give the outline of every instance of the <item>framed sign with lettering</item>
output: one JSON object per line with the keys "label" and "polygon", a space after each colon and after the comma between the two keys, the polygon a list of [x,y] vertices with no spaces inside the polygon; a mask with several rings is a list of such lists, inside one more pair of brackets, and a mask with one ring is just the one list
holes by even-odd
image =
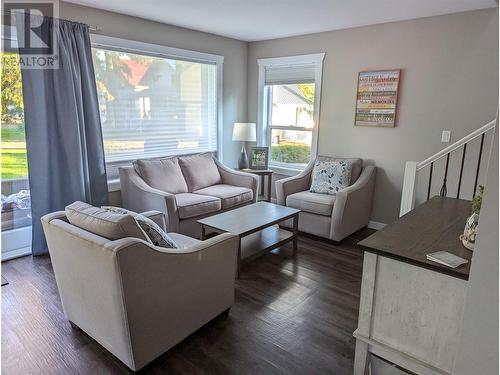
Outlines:
{"label": "framed sign with lettering", "polygon": [[359,73],[358,81],[355,116],[355,126],[380,127],[394,127],[396,120],[397,104],[400,76],[401,70],[382,70],[378,71],[364,71]]}

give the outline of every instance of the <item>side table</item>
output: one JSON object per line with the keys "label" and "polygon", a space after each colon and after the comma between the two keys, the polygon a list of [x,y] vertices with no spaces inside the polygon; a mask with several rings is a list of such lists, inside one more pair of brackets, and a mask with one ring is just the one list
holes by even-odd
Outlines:
{"label": "side table", "polygon": [[[272,180],[273,171],[268,169],[264,170],[250,169],[240,169],[240,171],[254,174],[259,176],[260,180],[260,193],[257,201],[264,201],[271,202],[271,198]],[[267,194],[264,189],[264,184],[267,179]]]}

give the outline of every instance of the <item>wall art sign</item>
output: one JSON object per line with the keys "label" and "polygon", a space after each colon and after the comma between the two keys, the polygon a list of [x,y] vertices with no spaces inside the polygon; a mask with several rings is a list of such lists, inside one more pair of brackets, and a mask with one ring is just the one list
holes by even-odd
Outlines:
{"label": "wall art sign", "polygon": [[364,71],[359,73],[355,115],[355,126],[380,127],[394,127],[396,120],[397,102],[400,77],[401,70],[381,70],[379,71]]}

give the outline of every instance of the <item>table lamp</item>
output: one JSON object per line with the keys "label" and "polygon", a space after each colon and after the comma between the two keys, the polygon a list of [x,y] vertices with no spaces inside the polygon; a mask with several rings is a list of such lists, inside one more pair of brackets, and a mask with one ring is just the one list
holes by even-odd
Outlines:
{"label": "table lamp", "polygon": [[232,141],[242,141],[241,153],[238,162],[238,169],[249,169],[249,162],[246,150],[246,142],[256,142],[256,123],[240,123],[236,122],[238,123],[234,123]]}

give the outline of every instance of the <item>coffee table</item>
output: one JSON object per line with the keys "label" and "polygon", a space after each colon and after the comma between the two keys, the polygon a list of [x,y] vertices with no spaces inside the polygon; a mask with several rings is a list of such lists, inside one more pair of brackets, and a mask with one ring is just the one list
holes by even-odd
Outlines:
{"label": "coffee table", "polygon": [[[265,252],[275,249],[291,241],[293,242],[293,255],[296,256],[297,250],[298,218],[300,210],[271,203],[265,202],[259,202],[196,221],[201,224],[202,234],[202,241],[206,236],[206,230],[209,229],[218,233],[230,232],[239,236],[237,275],[239,279],[241,260],[250,260]],[[292,231],[281,228],[276,224],[289,219],[293,219],[293,229]]]}

